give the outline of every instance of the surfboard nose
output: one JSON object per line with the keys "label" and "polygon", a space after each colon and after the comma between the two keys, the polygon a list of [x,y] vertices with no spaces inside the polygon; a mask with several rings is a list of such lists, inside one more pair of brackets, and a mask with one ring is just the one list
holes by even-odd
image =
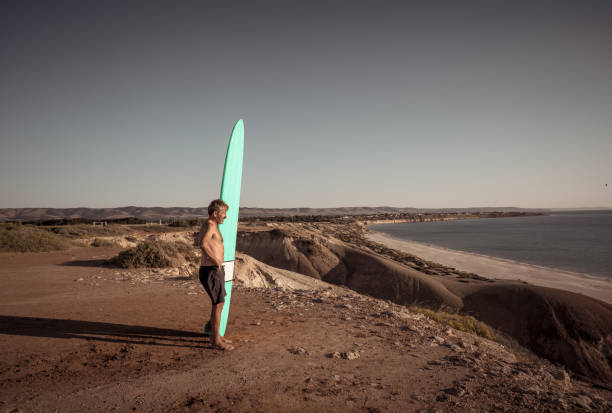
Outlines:
{"label": "surfboard nose", "polygon": [[232,134],[237,133],[243,134],[244,132],[244,122],[242,118],[235,123],[232,133]]}

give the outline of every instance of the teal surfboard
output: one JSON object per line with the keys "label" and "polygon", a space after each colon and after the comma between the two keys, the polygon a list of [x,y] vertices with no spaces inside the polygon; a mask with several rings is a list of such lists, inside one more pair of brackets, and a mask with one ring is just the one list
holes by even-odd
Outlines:
{"label": "teal surfboard", "polygon": [[218,227],[223,238],[224,250],[224,261],[226,297],[221,316],[220,328],[219,335],[224,336],[227,327],[231,298],[232,287],[234,271],[234,267],[240,199],[242,175],[244,144],[244,124],[242,118],[235,123],[229,141],[225,161],[220,197],[229,207],[225,221]]}

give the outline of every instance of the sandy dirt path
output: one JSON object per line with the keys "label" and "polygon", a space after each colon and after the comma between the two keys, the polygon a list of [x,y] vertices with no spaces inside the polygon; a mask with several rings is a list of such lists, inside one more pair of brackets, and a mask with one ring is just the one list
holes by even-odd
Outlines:
{"label": "sandy dirt path", "polygon": [[612,304],[612,282],[608,279],[567,272],[496,258],[460,251],[452,250],[440,247],[416,242],[398,239],[378,232],[370,232],[366,236],[369,240],[383,244],[390,248],[399,250],[426,260],[455,268],[462,271],[471,272],[487,278],[510,280],[522,280],[534,285],[560,289],[578,293],[595,298]]}
{"label": "sandy dirt path", "polygon": [[[237,287],[233,296],[228,337],[234,340],[236,352],[214,351],[199,333],[211,308],[197,281],[162,276],[145,279],[128,270],[118,270],[101,266],[102,260],[113,255],[117,250],[82,248],[66,252],[31,254],[0,254],[0,412],[39,412],[116,411],[121,412],[246,411],[399,411],[484,411],[495,410],[531,411],[538,406],[575,408],[586,385],[566,379],[539,375],[543,367],[519,363],[498,344],[446,328],[423,317],[397,318],[390,309],[392,305],[344,291],[292,292]],[[605,411],[610,393],[589,397],[589,409]]]}

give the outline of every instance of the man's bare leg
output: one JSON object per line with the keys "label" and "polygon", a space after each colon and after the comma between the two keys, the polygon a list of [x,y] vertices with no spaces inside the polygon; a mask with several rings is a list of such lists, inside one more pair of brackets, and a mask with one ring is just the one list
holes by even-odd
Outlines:
{"label": "man's bare leg", "polygon": [[227,347],[231,347],[228,349],[233,349],[233,346],[229,346],[232,342],[232,341],[225,338],[220,335],[220,326],[221,316],[224,304],[225,303],[221,303],[217,305],[217,315],[216,313],[217,321],[217,333],[218,331],[217,337],[220,342]]}
{"label": "man's bare leg", "polygon": [[219,334],[220,328],[221,314],[223,307],[223,303],[221,303],[212,306],[211,319],[211,341],[214,347],[225,350],[232,350],[235,348],[230,345],[228,341],[223,339]]}
{"label": "man's bare leg", "polygon": [[[217,305],[213,305],[211,311],[211,322],[210,320],[211,328],[211,341],[214,336],[212,332],[212,324],[213,326],[212,319],[213,321],[215,315],[216,307],[220,306],[221,308],[218,313],[219,325],[220,327],[221,314],[223,306],[223,303],[221,303]],[[222,343],[230,344],[233,342],[232,341],[223,337],[219,334],[219,338]]]}

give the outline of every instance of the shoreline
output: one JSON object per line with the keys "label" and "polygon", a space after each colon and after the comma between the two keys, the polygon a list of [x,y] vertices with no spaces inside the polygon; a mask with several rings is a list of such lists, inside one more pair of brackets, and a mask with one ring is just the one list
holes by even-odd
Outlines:
{"label": "shoreline", "polygon": [[368,240],[382,244],[390,248],[402,251],[428,261],[451,267],[463,271],[474,273],[486,278],[504,280],[521,280],[533,285],[559,289],[581,294],[612,304],[612,281],[602,277],[598,277],[586,274],[576,273],[499,258],[445,248],[417,242],[400,239],[370,229],[365,236]]}

